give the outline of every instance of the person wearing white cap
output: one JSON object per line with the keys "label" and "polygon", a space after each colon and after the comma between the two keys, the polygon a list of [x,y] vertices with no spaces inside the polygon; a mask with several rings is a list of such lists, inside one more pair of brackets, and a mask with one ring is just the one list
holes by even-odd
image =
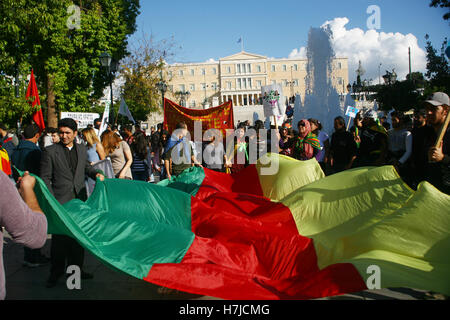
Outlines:
{"label": "person wearing white cap", "polygon": [[419,154],[416,153],[414,162],[417,182],[424,180],[428,181],[444,193],[450,194],[450,128],[447,127],[442,141],[439,146],[435,146],[439,134],[448,116],[450,105],[449,96],[442,92],[434,92],[425,102],[427,125],[420,128],[414,142],[417,148]]}

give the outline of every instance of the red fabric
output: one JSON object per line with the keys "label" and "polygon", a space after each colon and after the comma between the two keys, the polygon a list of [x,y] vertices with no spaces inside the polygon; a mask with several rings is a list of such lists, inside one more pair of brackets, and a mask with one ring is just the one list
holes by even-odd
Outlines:
{"label": "red fabric", "polygon": [[[231,192],[251,194],[261,196],[263,196],[263,193],[256,167],[255,165],[250,165],[236,174],[227,174],[210,170],[204,167],[205,177],[195,197],[202,200],[217,192]],[[252,184],[248,182],[252,180]]]}
{"label": "red fabric", "polygon": [[28,100],[31,105],[33,110],[35,110],[32,117],[33,121],[39,126],[41,132],[45,129],[45,125],[42,111],[38,92],[33,71],[32,69],[29,84],[27,89],[26,98]]}
{"label": "red fabric", "polygon": [[[155,264],[143,280],[182,291],[228,299],[309,299],[360,291],[366,289],[365,283],[352,264],[340,264],[332,265],[322,270],[318,270],[316,254],[312,239],[299,235],[289,208],[280,203],[275,203],[259,195],[251,193],[263,193],[253,186],[255,180],[245,180],[257,170],[249,166],[243,176],[239,176],[226,178],[227,174],[205,171],[206,185],[201,187],[196,197],[191,198],[192,230],[195,234],[195,239],[180,263],[174,264]],[[248,193],[230,191],[250,191]]]}

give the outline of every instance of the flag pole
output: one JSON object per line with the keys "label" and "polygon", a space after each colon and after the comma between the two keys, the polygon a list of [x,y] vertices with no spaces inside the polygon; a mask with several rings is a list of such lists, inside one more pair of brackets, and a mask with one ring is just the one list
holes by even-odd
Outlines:
{"label": "flag pole", "polygon": [[244,40],[242,36],[241,37],[241,50],[243,53],[244,49]]}

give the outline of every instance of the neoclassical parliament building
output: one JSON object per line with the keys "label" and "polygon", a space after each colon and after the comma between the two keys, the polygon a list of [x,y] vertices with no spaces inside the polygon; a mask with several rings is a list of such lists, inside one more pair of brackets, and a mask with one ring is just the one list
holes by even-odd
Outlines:
{"label": "neoclassical parliament building", "polygon": [[[164,77],[169,87],[166,97],[186,107],[200,109],[217,106],[229,100],[233,100],[233,106],[245,106],[260,105],[261,87],[272,84],[281,84],[284,97],[290,97],[300,94],[304,98],[306,88],[305,79],[307,75],[307,59],[289,58],[272,59],[267,57],[243,51],[223,58],[218,61],[211,61],[199,63],[178,63],[166,65]],[[334,58],[330,77],[333,85],[339,94],[346,93],[348,81],[348,58]]]}

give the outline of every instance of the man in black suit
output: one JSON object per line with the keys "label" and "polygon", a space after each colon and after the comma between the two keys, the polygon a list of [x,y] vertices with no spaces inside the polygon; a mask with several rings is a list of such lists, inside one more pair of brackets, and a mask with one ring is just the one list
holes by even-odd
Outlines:
{"label": "man in black suit", "polygon": [[[40,170],[41,178],[58,201],[63,204],[75,198],[83,200],[87,199],[85,184],[85,176],[87,175],[95,180],[98,176],[100,180],[104,179],[103,175],[96,171],[90,164],[87,159],[87,153],[85,145],[75,143],[75,138],[77,134],[77,124],[73,119],[69,118],[59,120],[58,129],[60,137],[60,142],[50,146],[45,149],[42,154]],[[67,258],[67,265],[78,265],[81,271],[84,258],[84,250],[76,240],[66,235],[52,235],[51,252],[51,265],[50,276],[47,282],[47,287],[54,287],[57,283],[58,279],[65,273],[65,266]],[[92,275],[82,271],[81,275],[82,280],[92,278]]]}

